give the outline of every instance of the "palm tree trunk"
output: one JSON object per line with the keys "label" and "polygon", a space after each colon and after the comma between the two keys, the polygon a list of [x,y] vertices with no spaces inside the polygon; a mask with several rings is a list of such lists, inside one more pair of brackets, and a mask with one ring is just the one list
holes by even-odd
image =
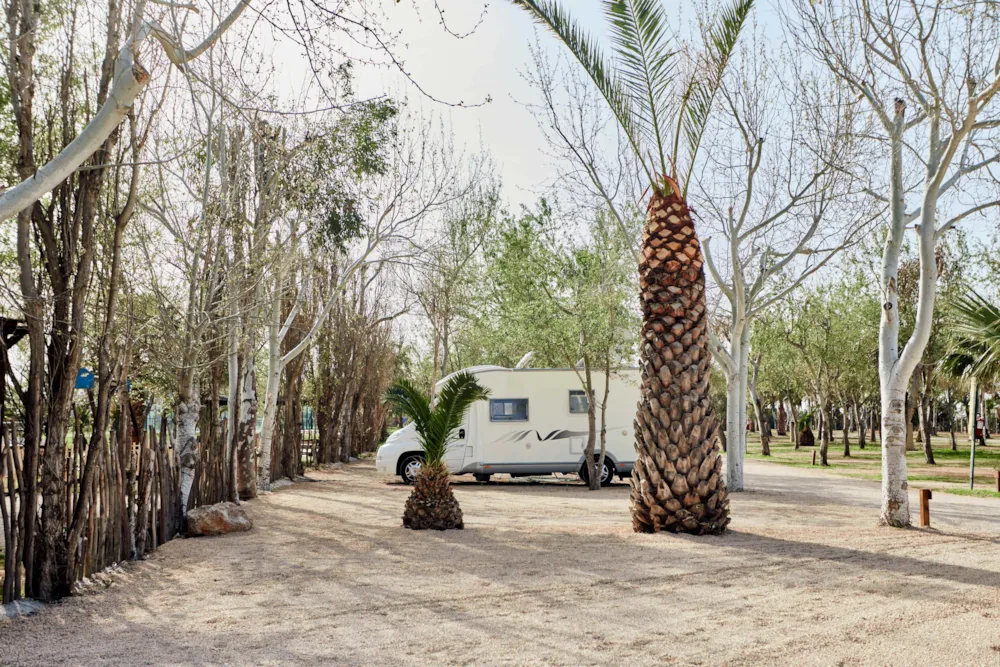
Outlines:
{"label": "palm tree trunk", "polygon": [[415,482],[413,490],[406,504],[403,517],[404,527],[416,530],[431,530],[464,529],[462,512],[450,486],[447,464],[440,463],[422,466]]}
{"label": "palm tree trunk", "polygon": [[722,463],[716,444],[717,419],[711,408],[709,392],[710,359],[705,298],[705,282],[702,253],[688,207],[671,181],[669,194],[655,188],[649,204],[642,251],[639,261],[641,299],[643,310],[642,383],[636,433],[637,458],[632,476],[631,509],[636,532],[680,531],[700,534],[724,532],[729,520],[728,492],[721,477]]}

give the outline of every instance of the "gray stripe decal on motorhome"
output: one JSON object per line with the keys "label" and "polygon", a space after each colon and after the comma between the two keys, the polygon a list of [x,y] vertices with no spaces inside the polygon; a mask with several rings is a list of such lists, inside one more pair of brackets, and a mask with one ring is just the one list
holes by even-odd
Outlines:
{"label": "gray stripe decal on motorhome", "polygon": [[539,432],[535,430],[529,430],[527,431],[520,431],[514,432],[497,441],[502,442],[506,441],[519,442],[534,434],[539,442],[577,437],[588,435],[588,431],[555,430],[551,432],[543,438]]}

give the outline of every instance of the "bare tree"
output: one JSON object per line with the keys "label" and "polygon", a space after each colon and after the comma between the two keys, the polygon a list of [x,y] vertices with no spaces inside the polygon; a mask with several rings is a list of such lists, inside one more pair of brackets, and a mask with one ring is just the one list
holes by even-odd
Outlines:
{"label": "bare tree", "polygon": [[728,341],[713,335],[713,355],[726,376],[727,386],[727,485],[730,491],[743,490],[750,338],[754,320],[827,265],[841,250],[855,242],[872,218],[858,203],[851,180],[840,166],[852,163],[855,158],[852,143],[856,122],[852,101],[847,99],[846,90],[804,77],[784,75],[758,39],[738,51],[738,62],[731,65],[719,93],[727,112],[719,115],[703,149],[707,158],[697,173],[693,198],[702,218],[718,237],[704,239],[704,251],[709,271],[728,306]]}
{"label": "bare tree", "polygon": [[455,343],[454,337],[459,321],[469,315],[472,285],[477,282],[481,249],[500,212],[499,187],[496,183],[488,182],[444,211],[442,223],[429,239],[421,242],[421,256],[416,259],[416,274],[412,279],[411,293],[431,327],[432,365],[430,387],[448,373],[450,355]]}
{"label": "bare tree", "polygon": [[[905,390],[930,338],[938,274],[935,245],[957,223],[1000,205],[996,180],[988,168],[1000,160],[1000,120],[995,102],[1000,85],[1000,20],[990,3],[953,3],[937,0],[920,4],[906,0],[873,3],[868,0],[840,0],[832,3],[795,3],[795,14],[787,22],[799,47],[812,55],[867,103],[878,124],[870,141],[877,144],[889,166],[889,183],[880,183],[865,169],[857,173],[871,196],[889,206],[890,216],[881,265],[882,310],[879,341],[879,370],[882,407],[882,502],[880,523],[893,526],[910,525],[905,449]],[[916,324],[901,351],[897,283],[905,230],[914,222],[920,270]],[[908,195],[920,199],[917,208],[907,207]]]}
{"label": "bare tree", "polygon": [[[157,21],[146,18],[148,2],[140,0],[135,7],[124,42],[118,47],[118,26],[123,17],[118,3],[111,3],[112,15],[108,17],[109,32],[116,38],[108,43],[109,53],[118,55],[104,65],[108,78],[98,111],[82,130],[48,162],[28,176],[22,175],[22,182],[0,194],[0,221],[10,218],[31,205],[66,179],[100,148],[119,126],[151,79],[150,73],[138,60],[139,51],[151,41],[160,45],[161,51],[171,63],[182,69],[190,62],[204,54],[239,17],[249,4],[250,0],[239,0],[230,12],[201,43],[189,49],[181,47],[181,35],[168,32]],[[11,59],[19,52],[28,58],[21,58],[18,66],[9,70],[17,73],[11,89],[30,90],[32,76],[30,60],[35,50],[34,40],[41,10],[40,6],[25,2],[11,2],[9,7],[17,10],[7,12],[10,22],[20,17],[20,28],[12,33]]]}
{"label": "bare tree", "polygon": [[285,367],[310,347],[330,313],[338,302],[342,291],[357,271],[368,265],[377,266],[402,260],[410,254],[417,225],[430,213],[456,200],[463,192],[459,168],[460,158],[448,144],[436,141],[429,126],[424,124],[411,131],[401,131],[399,140],[392,148],[386,173],[370,185],[376,205],[360,230],[362,237],[344,252],[349,258],[315,316],[312,326],[297,345],[285,352],[280,349],[297,315],[309,298],[310,283],[301,284],[293,307],[283,319],[280,310],[282,268],[275,276],[270,299],[270,317],[268,323],[268,369],[260,442],[258,491],[269,491],[272,440],[274,435],[278,388]]}

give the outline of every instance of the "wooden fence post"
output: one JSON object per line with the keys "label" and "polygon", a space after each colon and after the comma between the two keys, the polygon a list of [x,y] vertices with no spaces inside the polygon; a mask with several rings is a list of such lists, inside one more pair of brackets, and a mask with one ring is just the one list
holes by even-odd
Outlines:
{"label": "wooden fence post", "polygon": [[920,527],[930,527],[929,506],[929,502],[932,497],[932,493],[930,489],[920,489],[919,493],[920,501]]}

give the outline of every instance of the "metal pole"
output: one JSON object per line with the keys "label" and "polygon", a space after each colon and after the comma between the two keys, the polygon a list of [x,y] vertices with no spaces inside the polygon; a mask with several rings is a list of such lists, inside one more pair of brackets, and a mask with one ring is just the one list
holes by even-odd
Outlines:
{"label": "metal pole", "polygon": [[970,454],[970,489],[974,489],[975,459],[976,441],[976,437],[978,425],[979,397],[978,387],[975,387],[976,390],[973,399],[973,421],[972,432],[973,436]]}

